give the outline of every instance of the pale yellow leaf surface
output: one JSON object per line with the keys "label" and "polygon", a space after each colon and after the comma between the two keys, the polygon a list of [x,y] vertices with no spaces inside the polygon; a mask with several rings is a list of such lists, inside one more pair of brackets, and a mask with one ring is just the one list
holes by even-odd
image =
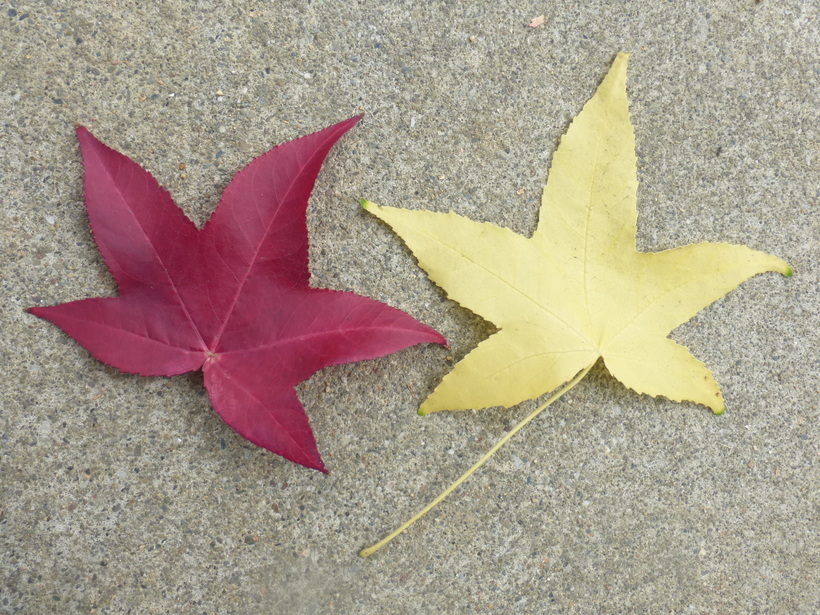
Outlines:
{"label": "pale yellow leaf surface", "polygon": [[772,271],[791,276],[792,270],[782,259],[740,245],[702,243],[656,253],[636,252],[637,182],[634,134],[629,118],[626,90],[627,53],[620,53],[598,90],[571,124],[555,152],[543,194],[538,226],[531,239],[492,224],[475,222],[455,214],[405,210],[363,202],[364,208],[384,221],[404,240],[430,278],[457,302],[496,325],[500,329],[455,366],[422,405],[421,412],[514,405],[553,390],[601,357],[616,379],[640,393],[703,404],[719,414],[725,408],[721,392],[711,372],[684,347],[666,337],[675,328],[755,274]]}

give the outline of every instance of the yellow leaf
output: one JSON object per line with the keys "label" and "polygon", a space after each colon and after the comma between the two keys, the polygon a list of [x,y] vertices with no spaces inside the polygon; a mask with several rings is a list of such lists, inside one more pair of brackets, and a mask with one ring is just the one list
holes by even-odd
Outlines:
{"label": "yellow leaf", "polygon": [[420,413],[495,406],[511,406],[553,390],[601,358],[613,376],[635,391],[678,401],[691,400],[720,413],[725,408],[719,387],[710,371],[684,347],[667,338],[669,332],[755,274],[771,271],[792,275],[791,267],[779,258],[738,245],[703,243],[656,253],[636,252],[636,161],[633,129],[629,120],[626,87],[627,53],[620,53],[597,92],[571,124],[556,150],[542,199],[538,228],[530,239],[491,224],[475,222],[455,214],[405,210],[363,203],[366,210],[385,221],[406,243],[433,281],[445,290],[449,297],[495,324],[500,329],[457,364],[422,405]]}

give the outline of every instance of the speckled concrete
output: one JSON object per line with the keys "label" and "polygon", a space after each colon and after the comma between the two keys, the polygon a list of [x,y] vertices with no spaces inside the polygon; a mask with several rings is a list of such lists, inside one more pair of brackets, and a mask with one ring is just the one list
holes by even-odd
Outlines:
{"label": "speckled concrete", "polygon": [[[818,571],[818,318],[817,3],[792,0],[513,2],[406,1],[312,2],[44,0],[4,3],[0,17],[0,285],[0,360],[0,613],[360,614],[477,613],[815,613],[820,611]],[[532,407],[417,417],[414,409],[451,365],[491,331],[488,325],[448,300],[426,278],[397,238],[357,206],[362,196],[386,205],[453,211],[529,233],[534,229],[539,194],[557,139],[599,83],[618,50],[632,50],[628,87],[640,161],[639,247],[651,251],[703,240],[729,240],[779,255],[796,267],[796,276],[759,275],[673,333],[710,366],[724,390],[728,412],[717,418],[701,407],[641,397],[623,388],[601,368],[530,426],[440,508],[371,560],[360,560],[356,551],[395,527],[453,480]],[[120,374],[98,363],[56,328],[23,312],[24,307],[114,292],[113,284],[92,242],[82,203],[82,168],[72,125],[79,122],[153,172],[197,222],[204,222],[232,174],[267,147],[363,111],[368,115],[330,154],[309,211],[314,284],[364,293],[402,308],[445,333],[452,348],[416,347],[385,359],[324,370],[299,388],[332,475],[326,476],[289,464],[237,437],[211,410],[199,375],[150,379]],[[526,27],[540,13],[545,25]]]}

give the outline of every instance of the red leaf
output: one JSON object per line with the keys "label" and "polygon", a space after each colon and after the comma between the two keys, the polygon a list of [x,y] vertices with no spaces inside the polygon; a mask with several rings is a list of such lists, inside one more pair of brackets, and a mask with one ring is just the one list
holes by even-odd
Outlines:
{"label": "red leaf", "polygon": [[232,179],[210,221],[199,231],[150,174],[128,158],[101,143],[83,127],[76,129],[84,161],[86,207],[97,244],[118,286],[119,297],[92,298],[49,307],[29,308],[30,312],[59,326],[102,362],[128,373],[169,376],[202,369],[212,404],[228,425],[252,442],[297,463],[325,472],[308,419],[293,387],[325,366],[379,357],[421,342],[446,343],[441,335],[402,312],[377,301],[351,293],[309,287],[306,206],[321,165],[333,144],[361,118],[354,117],[318,132],[281,145],[255,159]]}

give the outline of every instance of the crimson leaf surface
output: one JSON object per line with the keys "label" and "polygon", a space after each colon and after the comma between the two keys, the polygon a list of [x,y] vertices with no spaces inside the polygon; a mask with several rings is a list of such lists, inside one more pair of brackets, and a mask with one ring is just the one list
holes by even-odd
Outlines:
{"label": "crimson leaf surface", "polygon": [[421,342],[446,343],[440,334],[401,311],[354,293],[309,287],[306,207],[319,170],[330,149],[360,118],[354,117],[315,133],[278,146],[252,161],[226,186],[219,205],[203,229],[198,229],[153,177],[132,160],[101,143],[83,127],[76,129],[84,162],[86,208],[96,243],[117,284],[119,296],[90,298],[48,307],[33,307],[28,311],[57,325],[101,361],[124,372],[152,376],[171,376],[201,369],[212,405],[226,423],[249,441],[304,466],[326,472],[304,409],[293,387],[326,366],[379,357]]}

